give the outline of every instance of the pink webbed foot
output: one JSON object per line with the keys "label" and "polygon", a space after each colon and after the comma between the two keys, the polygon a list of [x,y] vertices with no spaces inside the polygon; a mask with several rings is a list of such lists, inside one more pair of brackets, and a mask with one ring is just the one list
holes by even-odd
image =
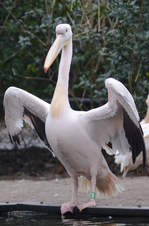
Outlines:
{"label": "pink webbed foot", "polygon": [[74,208],[77,207],[80,211],[80,212],[84,209],[89,207],[93,207],[96,206],[96,202],[95,199],[90,199],[90,201],[86,203],[79,203],[69,202],[62,204],[61,209],[61,214],[63,215],[67,213],[68,212],[74,213],[73,212]]}
{"label": "pink webbed foot", "polygon": [[96,203],[95,199],[90,199],[90,201],[86,203],[84,203],[77,205],[78,209],[81,211],[86,208],[91,207],[97,206],[96,205]]}
{"label": "pink webbed foot", "polygon": [[65,213],[69,212],[73,213],[73,209],[77,206],[77,203],[73,202],[68,202],[61,205],[61,214],[64,215]]}

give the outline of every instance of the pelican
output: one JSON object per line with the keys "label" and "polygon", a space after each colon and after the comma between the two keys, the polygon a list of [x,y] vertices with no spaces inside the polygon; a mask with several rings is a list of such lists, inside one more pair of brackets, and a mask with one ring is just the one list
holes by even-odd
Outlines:
{"label": "pelican", "polygon": [[[141,153],[136,160],[135,164],[133,164],[130,153],[128,152],[122,153],[124,154],[117,152],[119,153],[115,153],[109,152],[115,155],[115,163],[119,165],[120,165],[120,171],[123,173],[122,176],[125,177],[129,171],[132,171],[138,168],[142,163],[142,157]],[[146,101],[147,109],[145,117],[140,123],[143,131],[143,135],[146,149],[146,167],[145,167],[147,175],[149,176],[149,96],[148,94]]]}
{"label": "pelican", "polygon": [[[143,161],[145,165],[145,149],[143,137],[139,122],[139,116],[132,96],[122,83],[112,78],[105,79],[105,85],[108,91],[108,102],[102,106],[88,111],[77,111],[72,109],[69,102],[68,94],[69,74],[72,57],[72,33],[70,24],[61,24],[56,27],[56,39],[50,49],[46,57],[44,65],[44,70],[46,73],[62,49],[58,74],[58,78],[51,104],[46,103],[35,96],[25,91],[15,87],[11,87],[6,90],[4,98],[5,120],[10,137],[12,141],[19,143],[18,135],[21,131],[24,117],[27,116],[42,140],[44,141],[63,165],[72,179],[72,200],[61,205],[61,211],[62,215],[69,211],[73,212],[75,205],[81,210],[87,207],[96,206],[95,198],[96,194],[96,187],[102,193],[110,195],[120,190],[120,185],[117,177],[111,171],[101,152],[102,147],[108,148],[108,143],[111,142],[113,151],[125,152],[127,150],[132,152],[133,163],[141,151],[143,154]],[[86,178],[91,183],[90,197],[89,201],[85,203],[80,203],[78,196],[78,177],[81,175]]]}

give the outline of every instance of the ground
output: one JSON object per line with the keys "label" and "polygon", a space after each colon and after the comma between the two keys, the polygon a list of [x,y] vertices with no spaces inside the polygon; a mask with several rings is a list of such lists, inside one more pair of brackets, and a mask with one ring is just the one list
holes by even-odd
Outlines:
{"label": "ground", "polygon": [[[0,202],[43,202],[49,204],[55,204],[59,205],[70,200],[71,198],[71,182],[69,177],[64,179],[42,180],[29,180],[25,179],[19,180],[0,180],[0,186],[1,190],[0,195]],[[119,180],[121,184],[125,190],[121,193],[112,198],[102,196],[99,198],[97,198],[97,206],[115,206],[113,207],[122,206],[120,207],[126,206],[130,206],[139,207],[144,206],[149,207],[149,177],[143,176],[138,177],[128,177]],[[81,201],[87,201],[89,195],[81,192],[80,191],[79,196]]]}

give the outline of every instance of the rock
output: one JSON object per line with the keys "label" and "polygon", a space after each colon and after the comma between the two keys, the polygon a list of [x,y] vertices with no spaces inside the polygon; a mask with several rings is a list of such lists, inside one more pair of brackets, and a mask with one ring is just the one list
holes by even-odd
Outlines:
{"label": "rock", "polygon": [[[24,128],[23,127],[21,134],[19,135],[20,137],[20,141],[21,141],[19,146],[17,147],[18,149],[22,149],[26,148],[27,149],[32,147],[45,148],[46,148],[44,144],[39,138],[37,135],[35,130],[31,129],[28,127]],[[11,150],[16,149],[16,147],[15,145],[11,143],[9,137],[7,129],[3,126],[2,126],[0,130],[0,150]]]}

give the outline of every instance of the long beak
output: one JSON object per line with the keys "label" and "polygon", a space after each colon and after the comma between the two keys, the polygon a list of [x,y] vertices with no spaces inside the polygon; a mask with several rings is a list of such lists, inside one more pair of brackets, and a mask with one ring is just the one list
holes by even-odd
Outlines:
{"label": "long beak", "polygon": [[45,60],[44,67],[44,72],[46,73],[48,69],[52,64],[53,62],[56,58],[62,48],[61,42],[62,38],[61,34],[60,36],[59,34],[56,39],[48,52],[48,53]]}

